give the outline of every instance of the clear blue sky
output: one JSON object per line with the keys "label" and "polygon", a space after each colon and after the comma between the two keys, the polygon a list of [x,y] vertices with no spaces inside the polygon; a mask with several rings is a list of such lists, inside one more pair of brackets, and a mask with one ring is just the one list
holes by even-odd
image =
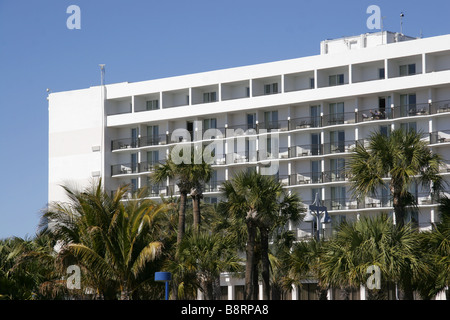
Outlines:
{"label": "clear blue sky", "polygon": [[[106,83],[131,82],[286,59],[318,54],[320,40],[371,32],[366,26],[368,5],[378,5],[384,17],[384,30],[400,31],[400,12],[405,12],[403,32],[408,35],[428,37],[450,33],[450,4],[449,0],[409,1],[377,1],[356,0],[352,1],[250,0],[166,0],[162,1],[46,0],[38,1],[0,0],[0,153],[0,202],[0,238],[34,236],[41,211],[47,205],[48,161],[48,109],[46,88],[54,92],[84,88],[100,84],[99,63],[106,64]],[[66,8],[71,5],[78,5],[81,10],[81,30],[68,30]]]}

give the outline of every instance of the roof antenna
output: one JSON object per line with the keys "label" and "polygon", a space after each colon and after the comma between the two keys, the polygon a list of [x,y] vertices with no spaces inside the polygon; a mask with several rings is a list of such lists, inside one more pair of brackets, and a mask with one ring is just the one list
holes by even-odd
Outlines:
{"label": "roof antenna", "polygon": [[405,13],[401,12],[400,17],[400,34],[403,35],[403,20],[404,14]]}
{"label": "roof antenna", "polygon": [[105,69],[105,67],[104,69],[105,65],[106,64],[99,64],[99,65],[101,69],[101,86],[104,86]]}

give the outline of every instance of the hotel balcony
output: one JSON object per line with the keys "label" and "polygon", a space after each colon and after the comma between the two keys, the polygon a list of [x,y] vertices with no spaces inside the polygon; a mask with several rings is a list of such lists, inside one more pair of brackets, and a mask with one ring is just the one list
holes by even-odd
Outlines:
{"label": "hotel balcony", "polygon": [[112,177],[120,175],[131,175],[135,174],[148,173],[153,171],[158,164],[162,164],[165,162],[163,161],[157,161],[159,162],[154,161],[150,162],[144,161],[145,162],[135,163],[130,163],[111,165],[111,175]]}

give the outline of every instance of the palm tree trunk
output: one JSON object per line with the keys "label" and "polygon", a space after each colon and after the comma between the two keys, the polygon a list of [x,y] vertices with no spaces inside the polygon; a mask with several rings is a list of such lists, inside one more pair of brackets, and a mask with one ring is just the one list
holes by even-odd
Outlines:
{"label": "palm tree trunk", "polygon": [[193,205],[193,230],[198,233],[200,231],[201,217],[200,210],[200,206],[201,194],[198,194],[196,193],[192,195]]}
{"label": "palm tree trunk", "polygon": [[180,203],[179,212],[178,229],[177,240],[177,244],[179,244],[183,238],[185,233],[185,216],[187,197],[187,193],[185,192],[180,192]]}
{"label": "palm tree trunk", "polygon": [[126,280],[122,285],[120,297],[120,300],[130,300],[131,298],[131,294],[127,285]]}
{"label": "palm tree trunk", "polygon": [[259,259],[257,254],[257,250],[255,248],[255,258],[253,268],[253,276],[252,283],[253,287],[252,296],[252,300],[258,300],[259,288],[259,262],[258,264]]}
{"label": "palm tree trunk", "polygon": [[256,228],[256,227],[252,218],[247,218],[247,227],[248,237],[246,247],[246,257],[245,284],[245,300],[252,300],[253,296],[254,286],[253,282],[254,278],[254,266],[256,262],[255,255]]}
{"label": "palm tree trunk", "polygon": [[261,275],[262,273],[263,289],[263,300],[269,300],[270,298],[270,263],[268,255],[269,245],[269,241],[268,232],[267,228],[263,227],[261,229],[260,227],[261,235],[261,256],[262,270]]}
{"label": "palm tree trunk", "polygon": [[395,219],[395,223],[397,227],[397,228],[401,228],[404,226],[405,210],[404,204],[401,198],[401,187],[396,185],[395,181],[392,181],[392,182],[390,186],[390,190],[393,197],[393,204]]}

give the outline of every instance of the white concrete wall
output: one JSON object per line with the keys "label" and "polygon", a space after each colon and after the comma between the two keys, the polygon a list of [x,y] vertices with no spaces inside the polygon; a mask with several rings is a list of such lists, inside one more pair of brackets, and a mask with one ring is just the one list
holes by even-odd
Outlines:
{"label": "white concrete wall", "polygon": [[50,201],[65,199],[63,189],[58,185],[66,183],[71,183],[84,187],[92,178],[92,172],[101,172],[101,151],[93,151],[93,147],[100,147],[102,143],[102,128],[101,95],[100,87],[89,88],[89,89],[50,94],[49,99],[49,191],[48,196]]}

